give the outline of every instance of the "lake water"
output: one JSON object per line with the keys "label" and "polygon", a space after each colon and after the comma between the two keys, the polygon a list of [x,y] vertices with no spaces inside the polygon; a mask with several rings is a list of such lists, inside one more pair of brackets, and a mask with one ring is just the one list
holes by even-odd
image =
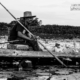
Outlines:
{"label": "lake water", "polygon": [[[47,39],[45,40],[39,39],[40,43],[41,43],[49,50],[53,52],[80,52],[80,41],[78,40],[59,40]],[[0,43],[3,43],[7,41],[7,37],[3,38],[1,38],[0,41]],[[7,44],[9,43],[5,44],[0,44],[0,48],[7,48]],[[39,44],[40,48],[44,51],[46,51],[46,49],[42,46]]]}

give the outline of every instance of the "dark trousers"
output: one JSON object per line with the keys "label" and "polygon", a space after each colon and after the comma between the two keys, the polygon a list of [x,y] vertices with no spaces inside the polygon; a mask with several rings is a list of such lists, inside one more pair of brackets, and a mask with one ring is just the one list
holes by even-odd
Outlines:
{"label": "dark trousers", "polygon": [[26,40],[25,43],[29,45],[31,47],[33,47],[31,48],[35,51],[39,51],[40,49],[38,44],[37,41],[33,40],[29,41],[31,40]]}

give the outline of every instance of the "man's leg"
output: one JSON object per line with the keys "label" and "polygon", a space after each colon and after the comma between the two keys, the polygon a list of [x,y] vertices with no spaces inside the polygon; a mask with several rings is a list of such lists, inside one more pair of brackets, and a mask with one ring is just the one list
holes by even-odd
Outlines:
{"label": "man's leg", "polygon": [[34,40],[30,41],[28,40],[26,41],[28,45],[32,47],[34,51],[40,51],[39,45],[38,45],[37,41]]}

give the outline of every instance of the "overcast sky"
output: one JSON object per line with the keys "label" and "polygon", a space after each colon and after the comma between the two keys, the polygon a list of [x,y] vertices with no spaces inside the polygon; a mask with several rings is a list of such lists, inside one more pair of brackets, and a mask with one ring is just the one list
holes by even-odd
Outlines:
{"label": "overcast sky", "polygon": [[[54,24],[63,25],[67,25],[80,26],[80,0],[0,0],[0,1],[13,15],[17,18],[21,17],[23,16],[23,12],[26,11],[32,11],[32,14],[37,16],[39,19],[40,20],[42,20],[42,23],[45,24]],[[8,23],[12,21],[13,20],[14,20],[2,6],[0,6],[0,22],[8,22]],[[72,9],[74,10],[71,10]]]}

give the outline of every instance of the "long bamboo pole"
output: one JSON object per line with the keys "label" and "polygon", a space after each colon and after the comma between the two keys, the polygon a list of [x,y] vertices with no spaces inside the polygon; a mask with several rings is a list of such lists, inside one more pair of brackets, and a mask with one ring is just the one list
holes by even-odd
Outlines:
{"label": "long bamboo pole", "polygon": [[[3,8],[16,20],[24,29],[34,36],[22,23],[18,20],[17,19],[5,6],[1,3],[0,3]],[[58,62],[59,60],[59,64],[60,62],[63,66],[67,67],[62,61],[49,50],[47,50],[49,49],[45,47],[41,42],[37,40],[49,53],[54,57],[55,57]],[[36,38],[37,38],[37,37],[36,36]]]}

